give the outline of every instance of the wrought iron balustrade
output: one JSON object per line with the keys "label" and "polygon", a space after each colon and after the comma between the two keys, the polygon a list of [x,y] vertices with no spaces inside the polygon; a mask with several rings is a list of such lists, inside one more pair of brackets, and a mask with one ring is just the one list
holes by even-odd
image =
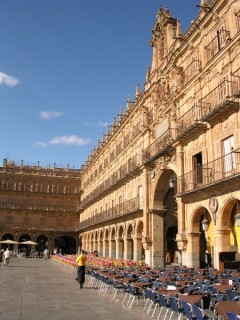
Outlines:
{"label": "wrought iron balustrade", "polygon": [[201,166],[196,169],[185,174],[179,177],[178,178],[178,187],[177,185],[178,194],[188,193],[214,184],[223,182],[238,176],[240,177],[240,148],[229,153],[206,164]]}
{"label": "wrought iron balustrade", "polygon": [[192,108],[191,108],[175,121],[177,126],[176,130],[177,132],[177,136],[179,136],[181,135],[192,126],[197,123],[195,122],[201,119],[201,107],[199,104],[195,103],[196,104],[193,104]]}
{"label": "wrought iron balustrade", "polygon": [[240,68],[239,68],[231,74],[233,75],[232,76],[234,80],[232,87],[232,92],[233,96],[240,97]]}
{"label": "wrought iron balustrade", "polygon": [[139,210],[143,210],[140,207],[140,197],[138,196],[136,197],[131,199],[115,206],[114,207],[97,214],[96,215],[81,222],[79,224],[76,228],[77,230],[81,230],[88,227],[94,226],[94,225],[108,221],[130,213],[135,212]]}
{"label": "wrought iron balustrade", "polygon": [[230,32],[222,29],[223,30],[218,30],[216,35],[205,48],[207,51],[207,60],[208,62],[219,52],[227,45],[230,40]]}
{"label": "wrought iron balustrade", "polygon": [[143,162],[146,162],[153,158],[155,156],[162,152],[167,146],[171,145],[171,143],[173,139],[173,129],[167,129],[164,133],[153,142],[150,146],[143,150]]}
{"label": "wrought iron balustrade", "polygon": [[194,76],[198,74],[201,69],[201,61],[200,61],[196,59],[194,60],[192,60],[192,61],[187,67],[184,72],[184,80],[183,85],[186,85]]}
{"label": "wrought iron balustrade", "polygon": [[199,103],[201,107],[200,118],[204,119],[205,118],[211,113],[216,110],[219,111],[227,106],[234,104],[234,102],[230,100],[233,93],[233,90],[234,82],[226,79],[220,83],[211,91],[199,101]]}

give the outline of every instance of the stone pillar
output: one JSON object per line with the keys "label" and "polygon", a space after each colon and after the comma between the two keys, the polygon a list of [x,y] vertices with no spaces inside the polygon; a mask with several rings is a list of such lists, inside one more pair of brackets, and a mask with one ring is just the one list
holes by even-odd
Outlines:
{"label": "stone pillar", "polygon": [[143,196],[144,201],[143,204],[143,233],[142,242],[143,250],[145,251],[144,256],[145,254],[145,263],[150,266],[151,264],[150,247],[152,243],[150,238],[151,232],[150,214],[149,203],[149,197],[150,199],[149,190],[149,179],[150,171],[148,168],[144,168],[143,170],[144,180],[143,178],[144,183],[143,188],[144,195]]}
{"label": "stone pillar", "polygon": [[124,242],[123,239],[119,238],[116,238],[116,258],[121,258],[119,259],[124,258],[123,253],[124,246]]}
{"label": "stone pillar", "polygon": [[[182,198],[178,198],[176,199],[177,203],[178,213],[177,211],[178,217],[178,233],[176,237],[177,244],[180,251],[184,251],[186,248],[187,243],[187,239],[185,229],[186,231],[185,218],[185,204]],[[184,149],[182,145],[178,143],[175,147],[176,147],[177,160],[178,176],[182,176],[184,173]],[[183,186],[182,184],[182,180],[178,180],[176,185],[177,189],[177,193],[178,192],[182,191]]]}
{"label": "stone pillar", "polygon": [[188,233],[187,236],[188,239],[187,250],[185,254],[185,259],[188,261],[184,261],[183,264],[185,264],[189,266],[190,267],[199,267],[200,265],[200,238],[201,234],[200,232],[197,232],[193,233]]}
{"label": "stone pillar", "polygon": [[130,239],[126,239],[124,245],[126,245],[126,250],[124,250],[125,252],[124,251],[126,258],[126,259],[133,260],[134,245],[133,240],[129,238]]}
{"label": "stone pillar", "polygon": [[134,238],[134,255],[133,259],[138,263],[138,262],[142,262],[142,252],[143,248],[142,243],[142,238]]}
{"label": "stone pillar", "polygon": [[116,242],[117,241],[113,240],[108,241],[110,242],[109,245],[109,257],[116,258]]}
{"label": "stone pillar", "polygon": [[164,220],[163,215],[165,214],[165,210],[152,210],[152,215],[151,213],[152,221],[152,244],[151,249],[152,253],[151,262],[151,266],[161,266],[161,267],[165,265],[165,254],[164,245],[165,241],[164,236]]}
{"label": "stone pillar", "polygon": [[219,254],[221,252],[231,252],[230,239],[230,235],[231,229],[226,229],[228,230],[217,230],[213,233],[214,241],[213,251],[212,254],[213,254],[212,258],[214,267],[220,270],[221,271],[223,271],[224,267],[223,262],[220,261]]}
{"label": "stone pillar", "polygon": [[104,238],[103,245],[103,256],[105,257],[109,257],[109,241],[107,237],[105,240]]}

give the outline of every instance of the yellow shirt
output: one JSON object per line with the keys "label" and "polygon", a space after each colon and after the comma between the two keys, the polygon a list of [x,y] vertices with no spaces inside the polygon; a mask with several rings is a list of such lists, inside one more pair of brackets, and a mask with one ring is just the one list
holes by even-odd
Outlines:
{"label": "yellow shirt", "polygon": [[87,257],[86,255],[82,254],[81,254],[77,257],[76,261],[78,266],[85,266],[86,265]]}

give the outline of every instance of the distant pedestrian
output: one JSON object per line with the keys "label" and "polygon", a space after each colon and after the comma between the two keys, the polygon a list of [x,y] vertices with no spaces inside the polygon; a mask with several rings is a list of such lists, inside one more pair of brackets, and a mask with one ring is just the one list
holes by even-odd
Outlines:
{"label": "distant pedestrian", "polygon": [[84,251],[85,250],[81,250],[81,254],[77,257],[76,261],[78,266],[77,271],[77,276],[76,280],[79,282],[80,288],[80,289],[82,288],[85,281],[85,269],[86,265],[87,257]]}
{"label": "distant pedestrian", "polygon": [[8,268],[10,257],[10,252],[8,248],[7,248],[5,252],[3,253],[4,261],[4,266],[7,266]]}
{"label": "distant pedestrian", "polygon": [[49,250],[46,248],[43,253],[44,259],[47,260],[49,256]]}

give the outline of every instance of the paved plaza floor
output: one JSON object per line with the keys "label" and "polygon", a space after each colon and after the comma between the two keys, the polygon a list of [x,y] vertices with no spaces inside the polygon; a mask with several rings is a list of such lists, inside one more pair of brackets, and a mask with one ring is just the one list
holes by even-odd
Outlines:
{"label": "paved plaza floor", "polygon": [[142,307],[137,306],[128,311],[122,307],[121,301],[117,301],[111,302],[110,296],[100,294],[95,288],[85,287],[81,290],[76,279],[76,274],[65,268],[60,264],[51,260],[23,258],[12,258],[8,267],[4,267],[2,262],[0,268],[0,320],[73,320],[78,319],[89,320],[93,319],[106,320],[110,319],[117,320],[144,320],[150,318],[143,314]]}

